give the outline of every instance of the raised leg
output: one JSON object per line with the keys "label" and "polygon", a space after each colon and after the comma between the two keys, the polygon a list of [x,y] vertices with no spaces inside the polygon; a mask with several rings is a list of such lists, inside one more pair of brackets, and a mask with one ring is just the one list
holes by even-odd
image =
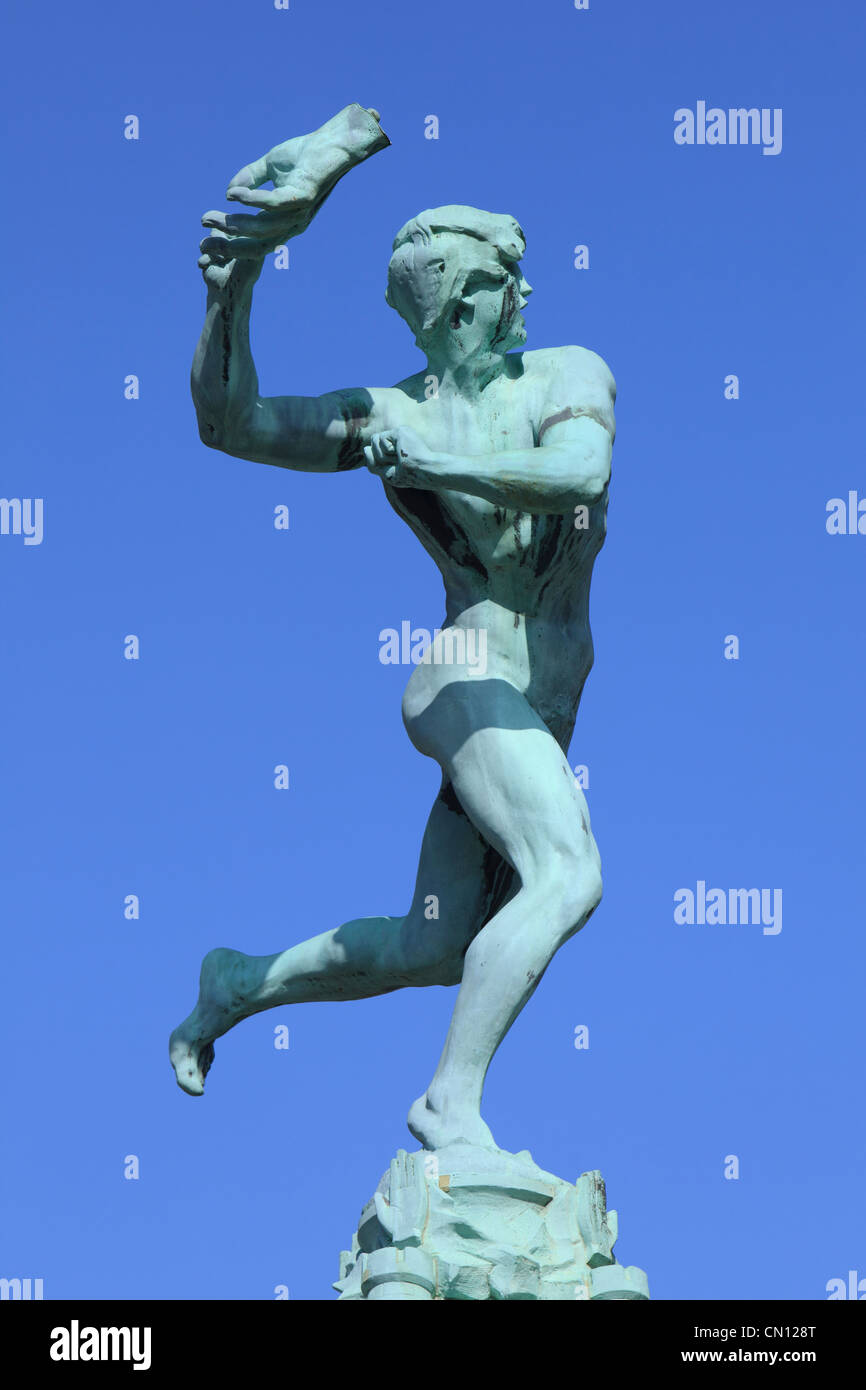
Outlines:
{"label": "raised leg", "polygon": [[366,998],[408,986],[455,985],[461,980],[464,950],[497,901],[511,872],[471,823],[448,785],[444,783],[430,816],[423,841],[413,901],[406,916],[358,918],[274,955],[256,957],[222,947],[210,952],[202,963],[199,998],[194,1010],[171,1036],[170,1055],[180,1087],[192,1095],[201,1095],[214,1054],[213,1041],[250,1015],[284,1004]]}

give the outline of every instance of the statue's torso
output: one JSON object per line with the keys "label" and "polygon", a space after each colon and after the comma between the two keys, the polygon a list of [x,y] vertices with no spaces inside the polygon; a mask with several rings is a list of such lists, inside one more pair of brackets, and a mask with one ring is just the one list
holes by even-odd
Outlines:
{"label": "statue's torso", "polygon": [[[389,502],[412,529],[442,572],[446,593],[446,625],[486,631],[486,676],[504,678],[521,690],[550,726],[570,732],[581,690],[592,663],[592,642],[587,614],[592,566],[605,537],[607,495],[578,515],[540,514],[506,509],[481,498],[458,492],[400,488],[384,485]],[[557,350],[513,355],[524,360],[522,375],[496,380],[472,403],[458,397],[425,399],[415,378],[413,393],[388,392],[386,429],[409,425],[432,450],[467,456],[534,448],[550,401]],[[465,674],[451,666],[430,663],[417,667],[405,699],[408,712],[427,704],[441,684]]]}

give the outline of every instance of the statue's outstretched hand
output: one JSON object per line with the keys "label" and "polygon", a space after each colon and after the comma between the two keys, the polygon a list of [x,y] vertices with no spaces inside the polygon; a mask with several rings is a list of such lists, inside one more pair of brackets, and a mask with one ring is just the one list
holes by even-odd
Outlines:
{"label": "statue's outstretched hand", "polygon": [[[213,232],[201,242],[199,264],[210,287],[223,289],[237,281],[255,279],[265,257],[281,244],[304,231],[340,179],[350,169],[390,143],[379,125],[379,112],[352,103],[313,133],[287,140],[243,168],[232,178],[225,197],[260,211],[250,214],[227,214],[217,211],[207,212],[201,222]],[[274,186],[268,190],[261,186],[270,181]]]}
{"label": "statue's outstretched hand", "polygon": [[[350,169],[390,143],[380,126],[378,111],[352,103],[314,132],[282,142],[259,159],[243,167],[230,182],[226,199],[278,215],[285,236],[297,235],[304,230],[336,184]],[[269,180],[274,185],[270,190],[261,186]]]}

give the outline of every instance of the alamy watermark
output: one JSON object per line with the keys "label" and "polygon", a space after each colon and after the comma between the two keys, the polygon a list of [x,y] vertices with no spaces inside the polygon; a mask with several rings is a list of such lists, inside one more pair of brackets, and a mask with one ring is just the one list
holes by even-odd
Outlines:
{"label": "alamy watermark", "polygon": [[856,490],[850,489],[847,495],[847,500],[839,497],[829,499],[826,504],[827,515],[825,525],[827,533],[833,535],[866,535],[866,495],[862,499]]}
{"label": "alamy watermark", "polygon": [[455,626],[431,631],[423,628],[413,628],[410,621],[402,620],[399,632],[393,628],[382,629],[379,634],[379,661],[383,664],[420,664],[465,666],[471,675],[485,675],[487,670],[487,630]]}
{"label": "alamy watermark", "polygon": [[857,1269],[848,1270],[847,1281],[839,1277],[828,1280],[825,1286],[828,1301],[839,1300],[848,1300],[861,1301],[866,1300],[866,1278],[861,1278]]}
{"label": "alamy watermark", "polygon": [[22,1301],[41,1300],[45,1297],[43,1291],[44,1282],[43,1278],[14,1278],[0,1277],[0,1300]]}
{"label": "alamy watermark", "polygon": [[689,108],[678,108],[674,113],[674,141],[679,145],[761,145],[763,155],[776,155],[782,151],[782,108],[727,108],[708,107],[706,101],[698,100],[694,111]]}
{"label": "alamy watermark", "polygon": [[0,498],[0,535],[23,535],[25,545],[40,545],[43,538],[43,498]]}
{"label": "alamy watermark", "polygon": [[705,880],[698,880],[695,891],[688,888],[680,888],[674,891],[674,921],[678,924],[695,925],[762,925],[764,935],[777,935],[782,929],[782,889],[707,888]]}
{"label": "alamy watermark", "polygon": [[111,1327],[81,1326],[77,1319],[73,1319],[69,1327],[57,1325],[51,1332],[50,1358],[55,1361],[122,1361],[131,1362],[134,1370],[148,1370],[151,1365],[151,1351],[152,1329],[148,1327]]}

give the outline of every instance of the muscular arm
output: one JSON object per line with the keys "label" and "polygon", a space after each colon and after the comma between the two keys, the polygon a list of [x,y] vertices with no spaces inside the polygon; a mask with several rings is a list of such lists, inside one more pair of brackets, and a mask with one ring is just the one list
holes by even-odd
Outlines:
{"label": "muscular arm", "polygon": [[317,397],[293,396],[261,398],[249,338],[249,321],[254,285],[261,271],[262,261],[235,261],[229,283],[221,288],[209,287],[205,322],[193,362],[191,386],[202,442],[237,457],[291,469],[332,473],[364,464],[363,448],[368,439],[374,397],[363,388],[336,391]]}
{"label": "muscular arm", "polygon": [[523,510],[539,514],[571,512],[577,504],[591,505],[600,499],[610,478],[612,435],[593,415],[576,413],[568,418],[556,421],[556,438],[545,437],[538,447],[476,456],[433,455],[429,470],[436,486],[480,497],[511,510]]}
{"label": "muscular arm", "polygon": [[380,446],[367,451],[368,461],[392,483],[436,490],[451,490],[477,496],[510,510],[555,514],[571,512],[577,504],[591,505],[600,500],[609,481],[615,426],[613,409],[616,387],[610,372],[600,358],[582,348],[562,348],[549,398],[536,432],[536,447],[473,455],[428,450],[412,431],[396,430],[397,460],[391,468],[388,454]]}
{"label": "muscular arm", "polygon": [[364,389],[334,392],[318,397],[293,396],[261,399],[249,341],[249,319],[253,290],[268,252],[305,230],[341,178],[352,168],[391,143],[380,127],[378,111],[351,103],[316,131],[283,142],[236,173],[226,193],[227,199],[261,211],[252,215],[209,212],[201,220],[212,232],[202,243],[199,261],[208,289],[206,319],[193,363],[191,386],[202,442],[236,456],[292,469],[329,472],[361,466],[373,399]]}

